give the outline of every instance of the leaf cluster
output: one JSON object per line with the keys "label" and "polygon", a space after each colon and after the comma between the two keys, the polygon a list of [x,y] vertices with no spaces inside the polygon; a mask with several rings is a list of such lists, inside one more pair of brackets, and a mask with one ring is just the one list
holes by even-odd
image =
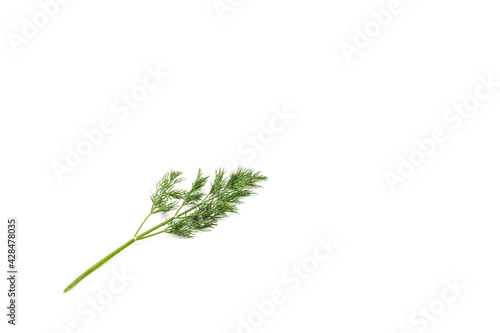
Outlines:
{"label": "leaf cluster", "polygon": [[178,171],[170,171],[165,174],[159,182],[158,180],[156,187],[156,191],[151,196],[152,203],[151,212],[153,214],[161,212],[165,213],[170,211],[178,207],[178,200],[185,196],[185,191],[181,189],[175,189],[175,186],[180,183],[185,179],[181,177],[182,172]]}
{"label": "leaf cluster", "polygon": [[[248,168],[239,167],[237,170],[228,174],[222,169],[217,170],[207,193],[203,192],[205,188],[209,178],[203,175],[199,169],[196,179],[189,190],[176,189],[176,185],[183,181],[181,172],[175,171],[170,171],[158,182],[156,191],[151,197],[153,203],[151,212],[167,212],[179,207],[163,232],[183,237],[194,237],[196,232],[210,230],[217,225],[218,220],[225,217],[230,213],[237,213],[243,198],[255,194],[254,189],[261,187],[259,183],[268,179],[260,173]],[[186,209],[180,213],[182,208]]]}

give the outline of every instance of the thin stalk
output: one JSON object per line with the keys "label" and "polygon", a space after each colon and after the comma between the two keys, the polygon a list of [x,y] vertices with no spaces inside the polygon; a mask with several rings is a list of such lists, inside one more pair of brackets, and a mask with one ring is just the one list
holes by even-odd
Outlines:
{"label": "thin stalk", "polygon": [[151,213],[147,215],[147,216],[141,224],[138,229],[134,235],[134,239],[138,239],[136,237],[142,227],[146,221],[153,213],[151,211]]}
{"label": "thin stalk", "polygon": [[143,239],[149,234],[154,231],[170,222],[195,209],[203,203],[208,196],[204,198],[204,200],[190,208],[181,213],[177,215],[177,214],[163,222],[153,227],[141,234],[136,237],[137,240]]}
{"label": "thin stalk", "polygon": [[143,238],[152,232],[165,225],[173,220],[177,218],[177,216],[174,216],[159,224],[153,227],[148,230],[137,236],[137,240],[143,239]]}
{"label": "thin stalk", "polygon": [[102,259],[98,262],[92,266],[79,276],[71,283],[65,288],[64,292],[66,292],[72,288],[88,275],[113,257],[120,252],[135,242],[135,239],[131,239],[120,247],[115,250]]}
{"label": "thin stalk", "polygon": [[148,235],[138,239],[138,240],[142,240],[156,235],[163,233],[165,233],[165,231],[161,231],[153,234]]}
{"label": "thin stalk", "polygon": [[174,216],[177,216],[178,212],[184,207],[185,203],[184,201],[175,213]]}

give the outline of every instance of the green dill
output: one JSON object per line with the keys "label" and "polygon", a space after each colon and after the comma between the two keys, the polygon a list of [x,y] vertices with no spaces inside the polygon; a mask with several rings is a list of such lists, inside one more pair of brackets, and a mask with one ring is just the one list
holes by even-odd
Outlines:
{"label": "green dill", "polygon": [[[87,276],[110,259],[135,242],[164,233],[175,235],[180,237],[193,238],[197,232],[210,230],[217,225],[218,221],[229,214],[238,212],[237,206],[242,203],[242,199],[254,194],[256,189],[261,187],[259,183],[268,179],[259,172],[255,172],[251,169],[239,167],[237,170],[228,174],[222,168],[216,171],[215,176],[208,189],[208,193],[204,192],[209,178],[199,170],[196,178],[188,190],[178,188],[179,184],[183,182],[182,172],[176,171],[167,172],[157,183],[155,191],[151,196],[152,205],[149,213],[140,225],[133,238],[106,256],[84,272],[65,288],[65,293]],[[151,215],[160,213],[165,214],[176,211],[171,217],[144,232],[139,233],[144,224]]]}

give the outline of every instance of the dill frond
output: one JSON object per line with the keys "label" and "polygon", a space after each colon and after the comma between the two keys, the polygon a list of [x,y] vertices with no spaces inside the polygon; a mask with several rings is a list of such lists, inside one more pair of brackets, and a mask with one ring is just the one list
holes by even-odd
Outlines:
{"label": "dill frond", "polygon": [[[231,213],[238,213],[238,205],[242,203],[242,199],[255,194],[255,190],[261,187],[260,183],[267,180],[267,176],[248,168],[240,167],[235,171],[228,174],[222,169],[218,168],[206,194],[204,190],[208,182],[209,176],[204,176],[200,168],[196,177],[189,190],[177,188],[184,180],[180,171],[169,171],[157,182],[155,191],[150,196],[152,203],[151,210],[137,230],[133,238],[95,264],[84,272],[67,287],[64,292],[72,288],[89,274],[136,241],[143,240],[157,235],[166,233],[187,238],[193,238],[198,231],[208,231],[215,227],[220,219],[227,217]],[[142,227],[150,216],[157,213],[166,214],[176,209],[173,216],[144,232],[139,234]],[[161,231],[156,232],[159,228]]]}

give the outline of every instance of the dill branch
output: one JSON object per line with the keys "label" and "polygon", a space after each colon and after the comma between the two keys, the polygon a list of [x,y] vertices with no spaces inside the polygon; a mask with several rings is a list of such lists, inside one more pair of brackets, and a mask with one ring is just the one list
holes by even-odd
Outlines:
{"label": "dill branch", "polygon": [[[255,194],[255,190],[261,187],[260,183],[267,180],[267,177],[248,168],[239,167],[237,170],[228,174],[222,169],[217,170],[208,192],[204,193],[209,177],[204,176],[200,168],[194,182],[189,190],[177,188],[184,180],[180,171],[169,171],[157,182],[155,192],[150,196],[152,203],[150,212],[138,228],[133,238],[88,269],[70,284],[64,291],[65,292],[72,288],[89,274],[136,241],[143,240],[160,234],[167,233],[181,237],[192,238],[198,231],[208,231],[215,227],[220,219],[227,217],[231,213],[238,213],[238,205],[242,203],[242,199]],[[140,230],[151,215],[159,213],[165,214],[170,212],[177,209],[171,217],[144,232],[139,235]],[[154,232],[162,227],[166,227],[162,231]]]}

